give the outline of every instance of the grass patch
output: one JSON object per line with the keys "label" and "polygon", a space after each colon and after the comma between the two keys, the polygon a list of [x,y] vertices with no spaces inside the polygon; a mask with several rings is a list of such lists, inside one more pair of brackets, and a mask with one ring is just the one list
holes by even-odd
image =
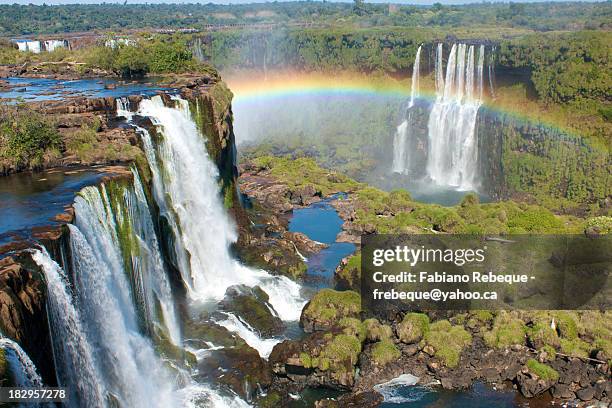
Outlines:
{"label": "grass patch", "polygon": [[462,326],[453,326],[448,320],[441,320],[430,325],[430,329],[424,336],[424,343],[433,347],[435,352],[434,356],[439,359],[447,366],[452,368],[458,365],[461,353],[464,348],[471,343],[472,337]]}
{"label": "grass patch", "polygon": [[529,371],[546,381],[556,381],[559,377],[559,373],[551,367],[545,364],[541,363],[534,359],[529,359],[526,364],[529,370]]}
{"label": "grass patch", "polygon": [[372,348],[372,358],[377,365],[383,366],[387,364],[400,358],[401,356],[401,352],[393,342],[389,340],[384,340],[374,344]]}

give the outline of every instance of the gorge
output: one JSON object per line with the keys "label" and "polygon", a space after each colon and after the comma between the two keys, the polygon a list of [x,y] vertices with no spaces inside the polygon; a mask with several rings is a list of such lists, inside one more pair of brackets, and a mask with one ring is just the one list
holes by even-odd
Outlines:
{"label": "gorge", "polygon": [[[0,324],[3,353],[9,364],[8,384],[38,384],[67,386],[71,393],[68,406],[124,407],[141,406],[197,407],[290,406],[310,394],[319,395],[317,407],[376,406],[386,400],[374,387],[407,372],[419,377],[421,386],[438,382],[442,389],[482,391],[479,380],[508,387],[501,397],[500,407],[520,393],[530,397],[547,393],[565,401],[593,391],[592,399],[605,401],[612,394],[602,377],[609,371],[607,329],[593,330],[607,320],[596,312],[577,315],[477,311],[444,315],[411,313],[372,317],[361,315],[359,235],[380,233],[483,234],[565,232],[600,234],[599,226],[525,201],[495,201],[518,194],[550,193],[582,202],[576,212],[597,204],[593,214],[604,214],[609,193],[609,157],[585,141],[534,122],[523,121],[487,106],[486,83],[493,84],[493,47],[454,40],[450,43],[418,43],[409,91],[362,85],[374,79],[343,78],[335,89],[320,78],[295,86],[262,82],[268,90],[260,109],[250,113],[258,122],[244,120],[251,106],[243,88],[233,95],[214,70],[172,76],[161,83],[96,84],[97,91],[84,90],[71,98],[34,96],[28,113],[52,116],[64,144],[58,156],[47,159],[65,177],[54,185],[52,170],[27,175],[42,209],[37,219],[18,207],[27,206],[31,191],[0,198],[10,211],[11,224],[0,231]],[[278,155],[248,154],[235,141],[247,132],[285,131],[288,116],[303,143],[296,148],[272,144]],[[345,145],[328,142],[342,140],[351,142],[350,152],[365,153],[357,160],[341,157],[342,164],[363,173],[373,168],[374,186],[398,182],[386,191],[350,178],[332,166],[319,167],[317,152],[342,155]],[[404,191],[407,182],[421,181],[454,196],[448,201],[418,199],[419,191]],[[326,107],[350,106],[353,123],[292,119],[293,109],[328,119],[338,111]],[[333,136],[316,147],[305,134],[320,131]],[[437,93],[429,101],[419,86],[432,79]],[[430,392],[441,402],[446,393],[415,388],[403,394]],[[433,77],[420,70],[425,61],[434,62]],[[493,202],[484,204],[468,190],[486,194]],[[460,399],[473,391],[452,391],[448,400]],[[366,141],[353,141],[356,127],[364,131]],[[559,350],[572,357],[552,356],[546,345]],[[19,184],[19,174],[7,175],[7,184]],[[558,374],[544,379],[541,364]],[[320,389],[332,389],[333,399],[325,399]],[[8,166],[4,173],[20,172],[23,168]]]}

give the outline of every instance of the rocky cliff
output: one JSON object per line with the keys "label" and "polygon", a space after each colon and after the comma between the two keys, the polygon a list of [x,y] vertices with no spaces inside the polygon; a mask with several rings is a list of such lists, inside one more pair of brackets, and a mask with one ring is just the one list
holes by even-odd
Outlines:
{"label": "rocky cliff", "polygon": [[[45,384],[54,385],[56,381],[46,308],[46,290],[43,271],[32,261],[29,250],[37,245],[43,245],[51,255],[71,276],[70,267],[69,235],[64,224],[73,221],[73,210],[67,207],[65,212],[57,215],[51,227],[32,230],[28,240],[11,243],[0,247],[0,329],[2,334],[20,343],[40,371]],[[116,116],[117,106],[114,98],[71,98],[66,100],[41,103],[31,103],[30,108],[52,118],[62,137],[63,145],[61,156],[47,165],[51,166],[87,168],[92,166],[108,175],[99,182],[107,183],[113,180],[122,180],[133,177],[128,168],[133,162],[141,173],[145,184],[149,181],[148,170],[138,135],[133,128],[122,125],[124,121]],[[169,86],[189,101],[192,112],[204,136],[208,138],[209,153],[218,166],[226,205],[239,215],[241,210],[236,185],[237,174],[231,106],[232,94],[218,77],[189,76],[185,75],[174,79]],[[136,107],[142,96],[133,96],[128,98],[130,106]],[[162,97],[169,102],[168,93],[163,93]],[[158,211],[151,200],[151,211]],[[77,142],[92,148],[77,147]],[[150,186],[145,185],[145,190],[150,191]]]}

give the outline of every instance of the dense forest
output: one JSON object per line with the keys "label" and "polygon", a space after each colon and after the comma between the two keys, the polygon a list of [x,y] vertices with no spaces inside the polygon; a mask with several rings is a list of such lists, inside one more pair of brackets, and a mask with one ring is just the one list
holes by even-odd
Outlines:
{"label": "dense forest", "polygon": [[154,28],[201,28],[206,24],[251,24],[255,23],[290,24],[314,23],[321,25],[372,27],[388,25],[392,26],[425,27],[445,26],[449,27],[476,26],[500,27],[541,31],[560,30],[609,29],[612,24],[612,9],[610,2],[594,3],[574,2],[560,3],[556,2],[531,4],[523,3],[486,3],[467,5],[443,5],[439,3],[429,6],[370,4],[358,0],[353,3],[299,1],[295,2],[234,5],[198,4],[108,4],[40,6],[34,5],[0,5],[0,36],[8,36],[73,32],[84,32],[94,30],[116,30]]}

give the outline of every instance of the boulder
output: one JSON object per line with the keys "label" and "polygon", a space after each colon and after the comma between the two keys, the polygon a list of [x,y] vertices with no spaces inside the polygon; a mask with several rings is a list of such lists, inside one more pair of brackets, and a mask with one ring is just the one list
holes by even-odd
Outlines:
{"label": "boulder", "polygon": [[361,310],[361,298],[358,293],[351,291],[337,291],[330,289],[323,289],[313,296],[302,311],[300,319],[300,326],[308,333],[324,330],[328,330],[334,327],[344,318],[358,318]]}
{"label": "boulder", "polygon": [[244,285],[235,285],[228,288],[224,298],[219,304],[219,308],[224,311],[233,313],[238,316],[252,327],[263,337],[270,337],[282,333],[285,327],[282,321],[278,316],[269,302],[269,296],[259,286],[251,287]]}

